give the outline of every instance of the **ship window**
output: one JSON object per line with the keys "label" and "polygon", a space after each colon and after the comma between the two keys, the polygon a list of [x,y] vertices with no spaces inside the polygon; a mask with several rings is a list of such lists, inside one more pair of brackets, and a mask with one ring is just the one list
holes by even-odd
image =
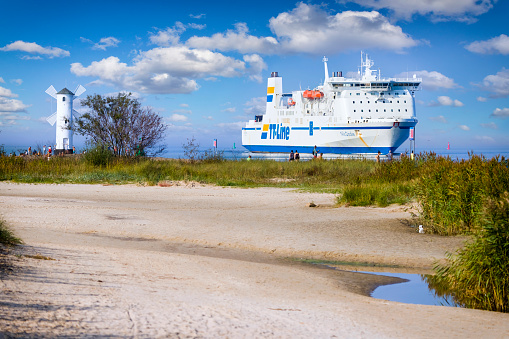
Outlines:
{"label": "ship window", "polygon": [[362,112],[363,112],[362,108],[361,111]]}
{"label": "ship window", "polygon": [[360,101],[360,104],[362,104],[362,101]]}
{"label": "ship window", "polygon": [[355,104],[355,101],[353,101],[353,104]]}
{"label": "ship window", "polygon": [[393,109],[391,109],[391,112],[393,112]]}
{"label": "ship window", "polygon": [[371,112],[370,108],[368,111],[369,112]]}
{"label": "ship window", "polygon": [[356,111],[357,110],[354,110],[354,114]]}
{"label": "ship window", "polygon": [[407,112],[407,109],[405,109],[405,112]]}
{"label": "ship window", "polygon": [[406,100],[403,102],[406,103]]}
{"label": "ship window", "polygon": [[399,103],[399,100],[396,102]]}
{"label": "ship window", "polygon": [[384,109],[384,112],[386,112],[386,109]]}
{"label": "ship window", "polygon": [[378,109],[376,109],[376,112],[378,112]]}
{"label": "ship window", "polygon": [[398,109],[398,112],[400,112],[400,109]]}
{"label": "ship window", "polygon": [[368,101],[368,105],[370,102],[371,101]]}
{"label": "ship window", "polygon": [[360,95],[360,93],[357,93],[357,95]]}

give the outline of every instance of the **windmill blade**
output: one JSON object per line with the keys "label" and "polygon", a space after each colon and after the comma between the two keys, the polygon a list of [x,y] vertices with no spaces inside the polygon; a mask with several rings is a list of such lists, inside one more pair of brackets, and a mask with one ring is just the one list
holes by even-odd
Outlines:
{"label": "windmill blade", "polygon": [[57,92],[53,86],[52,84],[45,92],[49,95],[56,99],[57,98],[56,95]]}
{"label": "windmill blade", "polygon": [[74,94],[75,98],[76,98],[86,91],[86,90],[83,86],[79,85],[74,92]]}
{"label": "windmill blade", "polygon": [[79,112],[73,109],[73,113],[72,111],[73,117],[80,117],[81,115]]}
{"label": "windmill blade", "polygon": [[46,121],[52,125],[52,126],[56,123],[57,117],[57,112],[56,112],[50,116],[46,118]]}

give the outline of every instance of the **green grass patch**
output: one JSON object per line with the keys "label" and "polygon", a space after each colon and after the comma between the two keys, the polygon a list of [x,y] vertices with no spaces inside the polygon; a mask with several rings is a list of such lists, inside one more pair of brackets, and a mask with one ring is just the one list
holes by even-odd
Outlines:
{"label": "green grass patch", "polygon": [[22,240],[15,236],[11,230],[10,230],[6,224],[5,220],[1,219],[0,220],[0,242],[1,244],[10,246],[20,244],[22,243]]}

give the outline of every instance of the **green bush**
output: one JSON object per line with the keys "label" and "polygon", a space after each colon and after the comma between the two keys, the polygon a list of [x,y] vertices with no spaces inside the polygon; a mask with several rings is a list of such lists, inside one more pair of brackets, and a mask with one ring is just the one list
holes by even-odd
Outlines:
{"label": "green bush", "polygon": [[105,146],[100,144],[96,144],[86,149],[83,155],[83,158],[88,164],[99,167],[105,167],[113,160],[114,156],[113,152]]}
{"label": "green bush", "polygon": [[15,237],[13,233],[7,226],[5,220],[1,219],[0,220],[0,243],[4,245],[14,245],[21,244],[22,242],[19,238]]}

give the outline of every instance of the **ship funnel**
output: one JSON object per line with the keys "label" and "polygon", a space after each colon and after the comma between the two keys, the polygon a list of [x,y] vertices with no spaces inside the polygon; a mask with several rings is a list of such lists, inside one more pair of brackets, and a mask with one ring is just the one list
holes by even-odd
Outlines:
{"label": "ship funnel", "polygon": [[271,72],[271,77],[278,77],[278,72]]}

